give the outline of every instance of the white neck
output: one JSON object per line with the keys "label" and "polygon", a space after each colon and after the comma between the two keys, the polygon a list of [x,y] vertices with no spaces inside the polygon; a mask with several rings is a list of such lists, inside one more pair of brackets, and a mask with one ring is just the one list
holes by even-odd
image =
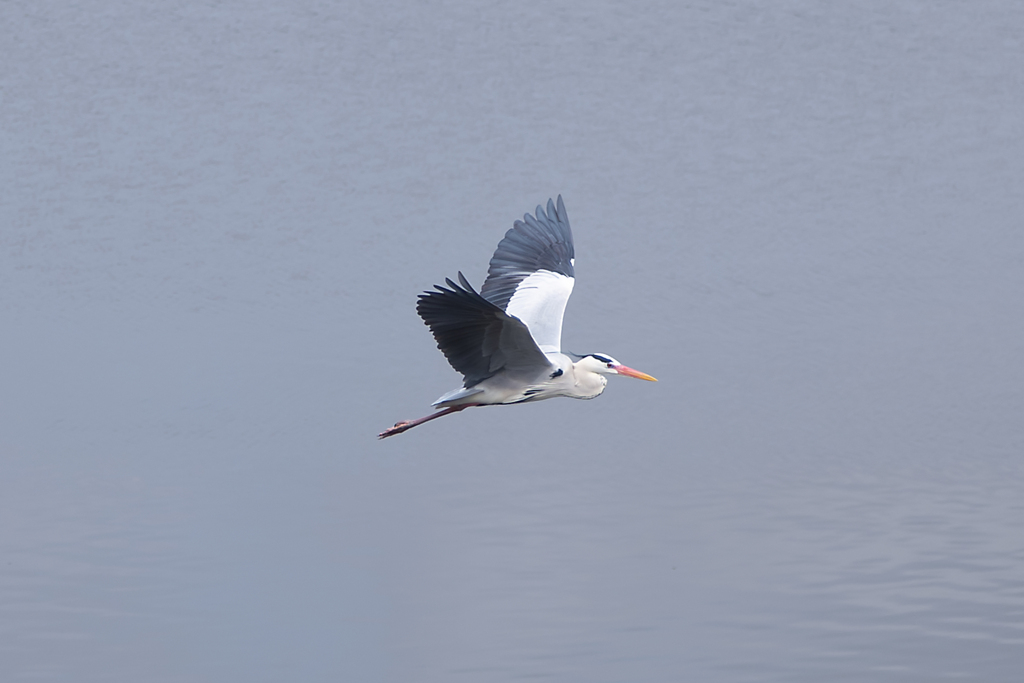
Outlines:
{"label": "white neck", "polygon": [[607,377],[587,367],[593,360],[587,357],[573,364],[574,385],[569,396],[582,399],[589,399],[597,397],[604,391],[607,384]]}

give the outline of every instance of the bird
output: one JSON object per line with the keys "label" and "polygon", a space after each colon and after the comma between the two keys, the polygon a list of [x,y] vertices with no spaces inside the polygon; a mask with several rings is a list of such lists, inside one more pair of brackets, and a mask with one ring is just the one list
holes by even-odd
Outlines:
{"label": "bird", "polygon": [[653,376],[625,366],[606,353],[571,354],[561,350],[561,330],[564,311],[575,282],[573,236],[561,194],[555,202],[549,198],[546,209],[538,204],[534,215],[526,214],[508,230],[491,258],[486,279],[478,293],[459,270],[457,283],[446,277],[446,286],[437,285],[418,296],[417,313],[429,328],[439,348],[453,368],[464,376],[463,386],[441,396],[432,405],[437,412],[414,420],[402,421],[378,434],[379,439],[390,437],[434,419],[472,407],[526,403],[557,397],[594,399],[605,390],[608,376],[620,375],[656,382]]}

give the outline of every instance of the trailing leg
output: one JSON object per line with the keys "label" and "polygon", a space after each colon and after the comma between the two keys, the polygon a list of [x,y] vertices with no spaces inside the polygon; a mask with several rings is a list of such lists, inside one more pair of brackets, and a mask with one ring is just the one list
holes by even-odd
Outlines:
{"label": "trailing leg", "polygon": [[472,403],[450,407],[418,419],[407,421],[401,421],[397,423],[392,427],[385,430],[377,436],[381,439],[398,434],[419,425],[434,419],[460,411],[466,408],[478,406],[479,404]]}

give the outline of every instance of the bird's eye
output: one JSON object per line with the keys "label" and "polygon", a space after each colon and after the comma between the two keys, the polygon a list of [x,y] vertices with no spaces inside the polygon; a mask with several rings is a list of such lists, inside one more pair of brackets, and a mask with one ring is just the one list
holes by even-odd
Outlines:
{"label": "bird's eye", "polygon": [[613,367],[613,363],[609,362],[606,364],[608,368],[612,368]]}

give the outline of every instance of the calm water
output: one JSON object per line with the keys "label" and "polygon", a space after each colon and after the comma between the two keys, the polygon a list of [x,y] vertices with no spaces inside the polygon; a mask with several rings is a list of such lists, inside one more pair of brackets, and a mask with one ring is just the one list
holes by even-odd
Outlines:
{"label": "calm water", "polygon": [[[456,3],[186,2],[166,6],[105,2],[6,2],[0,14],[0,425],[0,679],[7,681],[852,681],[1019,680],[1024,662],[1024,8],[1017,2],[731,3],[460,5]],[[414,312],[415,294],[461,269],[479,284],[494,246],[516,217],[562,192],[577,239],[577,283],[562,340],[574,352],[605,352],[662,380],[657,384],[615,379],[602,398],[470,411],[377,443],[375,433],[399,419],[417,417],[457,382]]]}

